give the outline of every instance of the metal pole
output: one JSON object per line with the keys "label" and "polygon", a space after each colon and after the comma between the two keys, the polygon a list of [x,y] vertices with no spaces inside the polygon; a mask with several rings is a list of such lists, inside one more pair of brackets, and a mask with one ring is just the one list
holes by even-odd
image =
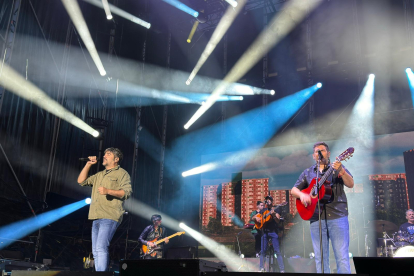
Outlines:
{"label": "metal pole", "polygon": [[[17,32],[17,28],[20,10],[21,4],[21,0],[13,0],[12,8],[11,10],[5,37],[5,42],[1,54],[2,62],[0,68],[0,78],[4,64],[9,65],[11,61],[13,47],[14,47],[15,36]],[[2,105],[4,97],[5,89],[3,86],[0,86],[0,115],[1,113]]]}

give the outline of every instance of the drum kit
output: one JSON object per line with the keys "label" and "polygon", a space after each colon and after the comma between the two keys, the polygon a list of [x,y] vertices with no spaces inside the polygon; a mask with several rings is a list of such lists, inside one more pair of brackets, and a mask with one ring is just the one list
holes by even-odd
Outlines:
{"label": "drum kit", "polygon": [[[370,223],[378,233],[382,233],[382,238],[378,238],[377,257],[414,257],[414,235],[411,234],[405,231],[398,231],[398,227],[393,223],[388,221],[382,220],[378,220],[372,221]],[[391,238],[387,233],[393,233]]]}

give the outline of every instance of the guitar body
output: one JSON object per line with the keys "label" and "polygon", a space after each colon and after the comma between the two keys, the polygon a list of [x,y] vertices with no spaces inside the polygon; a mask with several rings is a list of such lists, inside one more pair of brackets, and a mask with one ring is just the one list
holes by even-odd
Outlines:
{"label": "guitar body", "polygon": [[[314,192],[316,189],[317,182],[315,177],[311,182],[308,188],[302,190],[302,192],[310,195],[311,199],[311,204],[305,207],[300,200],[301,199],[296,199],[296,204],[297,210],[299,214],[303,220],[309,220],[312,218],[317,219],[319,216],[317,205],[318,200],[317,196]],[[319,194],[320,204],[322,205],[331,202],[333,198],[333,194],[331,186],[329,181],[325,181],[325,182],[321,187]]]}
{"label": "guitar body", "polygon": [[[154,249],[157,249],[157,247],[151,248],[146,245],[142,245],[142,251],[144,255],[150,255],[151,257],[155,257],[157,255],[157,251]],[[149,241],[154,243],[156,242],[158,238],[153,239],[155,240]]]}
{"label": "guitar body", "polygon": [[[273,219],[273,217],[269,210],[267,210],[262,214],[259,213],[254,216],[257,219],[253,222],[255,222],[255,228],[257,229],[261,229],[266,223],[272,219]],[[287,202],[283,202],[283,203],[273,207],[272,208],[276,209],[276,208],[287,205]]]}
{"label": "guitar body", "polygon": [[255,221],[255,228],[257,229],[262,229],[266,222],[270,221],[271,218],[272,220],[272,215],[268,214],[270,213],[269,209],[262,214],[257,214],[256,217],[259,221]]}

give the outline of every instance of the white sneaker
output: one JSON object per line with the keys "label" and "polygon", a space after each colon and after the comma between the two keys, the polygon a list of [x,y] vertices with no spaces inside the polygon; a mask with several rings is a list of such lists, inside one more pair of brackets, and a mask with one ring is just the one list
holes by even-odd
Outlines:
{"label": "white sneaker", "polygon": [[260,254],[258,253],[256,253],[256,258],[259,258],[260,256]]}
{"label": "white sneaker", "polygon": [[266,272],[264,268],[261,268],[258,272],[264,273],[265,272]]}

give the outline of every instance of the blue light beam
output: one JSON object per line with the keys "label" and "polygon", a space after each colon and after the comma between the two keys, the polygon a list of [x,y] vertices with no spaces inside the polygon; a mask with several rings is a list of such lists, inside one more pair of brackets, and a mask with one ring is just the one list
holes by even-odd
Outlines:
{"label": "blue light beam", "polygon": [[199,13],[186,5],[177,0],[162,0],[165,2],[175,7],[180,10],[191,15],[196,18],[198,17]]}
{"label": "blue light beam", "polygon": [[414,74],[411,68],[408,68],[404,71],[406,71],[408,81],[411,93],[412,100],[413,106],[414,104]]}
{"label": "blue light beam", "polygon": [[[273,136],[307,101],[319,88],[315,85],[283,98],[268,105],[265,111],[261,107],[225,121],[226,129],[226,136],[230,138],[217,143],[217,137],[221,137],[221,123],[217,124],[213,126],[187,135],[179,140],[173,149],[172,156],[177,155],[186,150],[190,150],[189,145],[193,146],[195,151],[200,148],[203,154],[211,154],[221,152],[227,152],[236,151],[238,152],[225,159],[218,159],[214,161],[181,173],[183,177],[202,173],[215,170],[220,167],[230,165],[235,166],[235,169],[241,169],[254,156],[258,149],[268,142]],[[263,120],[262,113],[267,114],[267,120]]]}
{"label": "blue light beam", "polygon": [[0,228],[0,250],[6,247],[15,241],[24,237],[43,227],[64,217],[87,205],[84,199],[79,201],[49,212],[41,214],[36,217],[32,217]]}

